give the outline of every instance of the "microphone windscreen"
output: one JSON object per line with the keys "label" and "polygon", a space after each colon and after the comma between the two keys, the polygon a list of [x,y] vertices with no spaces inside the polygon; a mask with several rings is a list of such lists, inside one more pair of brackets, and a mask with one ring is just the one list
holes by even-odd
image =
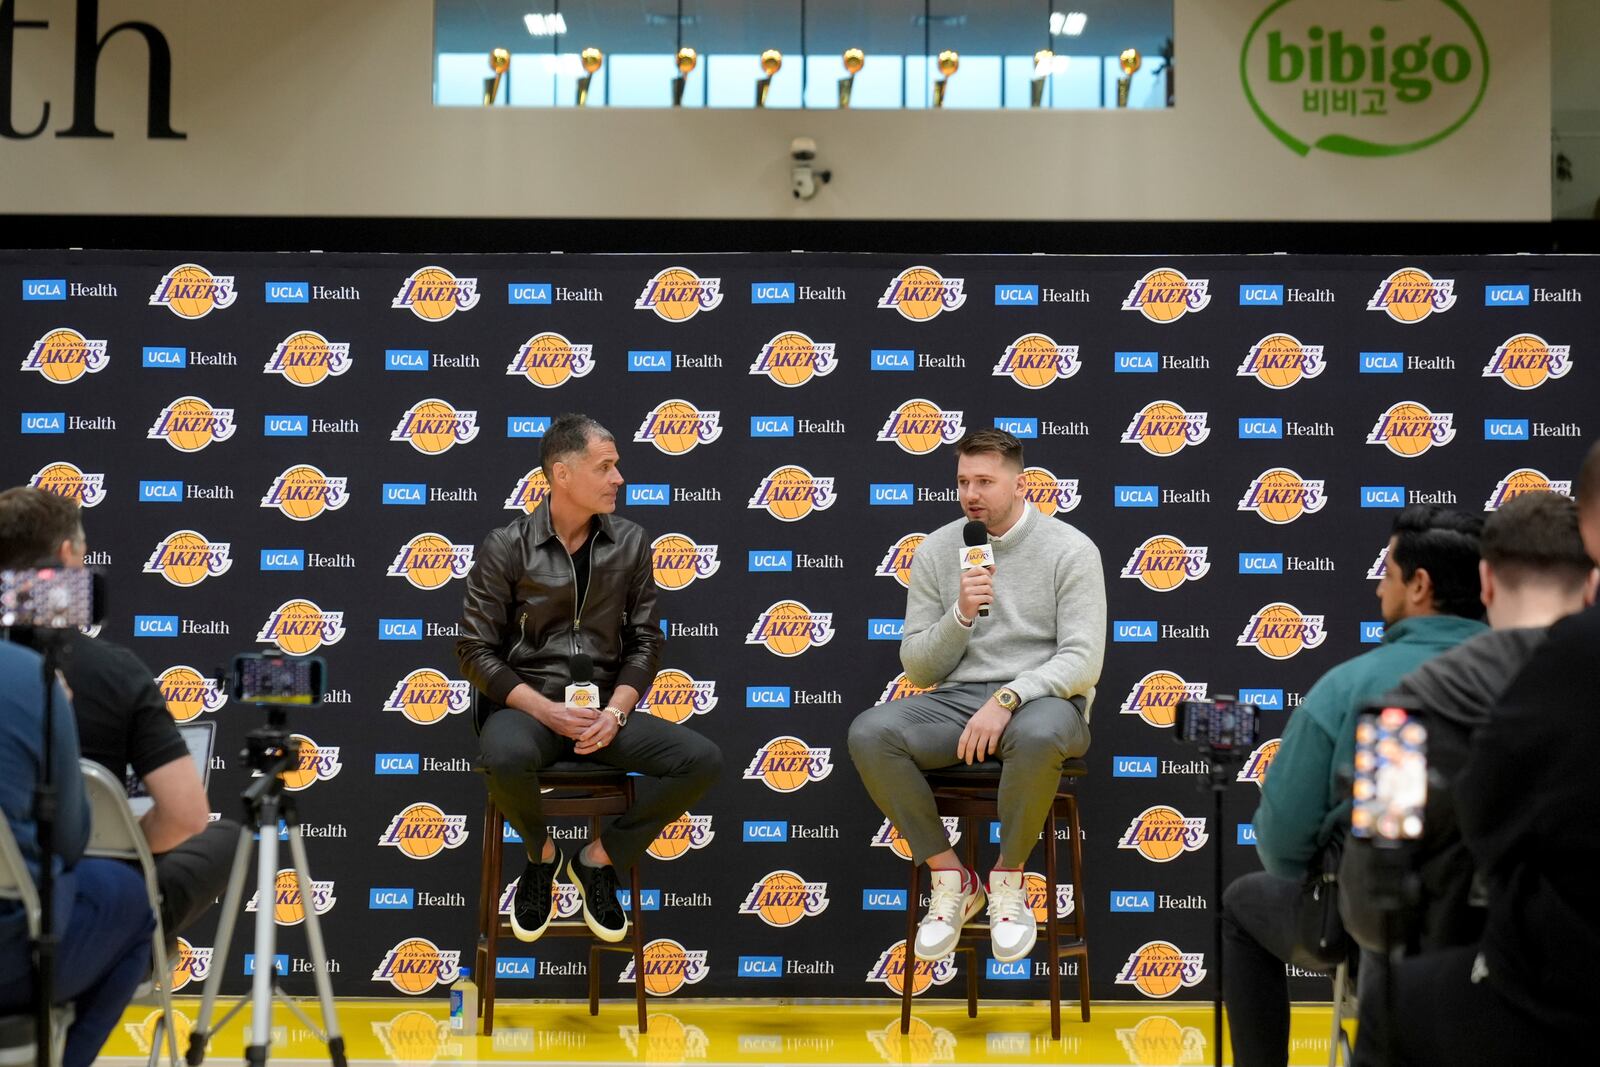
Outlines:
{"label": "microphone windscreen", "polygon": [[576,653],[570,659],[570,669],[573,682],[578,685],[589,685],[593,680],[594,666],[592,658],[588,654]]}
{"label": "microphone windscreen", "polygon": [[988,533],[985,523],[980,520],[971,520],[964,525],[963,532],[964,544],[969,547],[976,547],[986,544],[988,540]]}

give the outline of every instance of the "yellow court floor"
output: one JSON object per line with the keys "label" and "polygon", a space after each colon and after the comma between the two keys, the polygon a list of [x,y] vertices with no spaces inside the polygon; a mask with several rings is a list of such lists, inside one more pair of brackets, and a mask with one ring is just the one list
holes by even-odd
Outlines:
{"label": "yellow court floor", "polygon": [[[900,1035],[898,1003],[883,1001],[822,1002],[677,1000],[651,1002],[649,1033],[638,1033],[632,1001],[604,1001],[599,1015],[591,1018],[584,1003],[498,999],[494,1036],[461,1036],[450,1031],[445,996],[424,1000],[339,1000],[337,1009],[351,1063],[696,1064],[899,1064],[1028,1063],[1169,1065],[1214,1063],[1211,1008],[1204,1004],[1096,1003],[1090,1024],[1078,1022],[1075,1006],[1063,1005],[1063,1040],[1050,1041],[1047,1004],[981,1003],[978,1019],[968,1019],[964,1001],[918,1001],[910,1035]],[[1331,1029],[1331,1008],[1298,1005],[1293,1013],[1291,1064],[1327,1064]],[[130,1009],[104,1049],[100,1063],[145,1062],[158,1013],[147,1007]],[[275,1010],[273,1062],[328,1062],[325,1046],[281,1005]],[[242,1060],[247,1009],[214,1037],[206,1064],[235,1064]],[[180,1057],[187,1049],[189,1030],[199,1008],[198,998],[176,998]],[[313,1019],[321,1018],[314,1001],[303,1002]]]}

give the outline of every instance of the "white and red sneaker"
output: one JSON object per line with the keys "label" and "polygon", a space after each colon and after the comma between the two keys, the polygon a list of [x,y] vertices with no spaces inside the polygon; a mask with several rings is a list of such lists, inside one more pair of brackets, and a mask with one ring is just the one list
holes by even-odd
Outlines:
{"label": "white and red sneaker", "polygon": [[930,870],[931,893],[928,911],[918,928],[914,948],[916,958],[930,961],[944,958],[952,952],[959,938],[962,927],[976,916],[985,904],[985,893],[977,877],[971,871],[962,868],[950,870]]}
{"label": "white and red sneaker", "polygon": [[997,870],[990,873],[988,897],[988,911],[993,957],[1000,962],[1011,962],[1028,956],[1035,945],[1037,934],[1037,923],[1031,908],[1027,906],[1022,870]]}

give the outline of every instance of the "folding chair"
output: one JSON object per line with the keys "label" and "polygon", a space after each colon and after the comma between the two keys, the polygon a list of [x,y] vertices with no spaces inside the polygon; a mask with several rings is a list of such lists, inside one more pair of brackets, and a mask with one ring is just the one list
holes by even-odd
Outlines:
{"label": "folding chair", "polygon": [[[137,863],[140,867],[155,920],[152,949],[154,1002],[162,1011],[151,1044],[149,1066],[154,1067],[159,1057],[163,1028],[166,1036],[172,1067],[180,1066],[173,1020],[171,997],[171,966],[167,956],[165,932],[161,920],[161,901],[156,879],[154,860],[146,839],[133,814],[121,782],[99,763],[81,758],[80,763],[90,807],[90,838],[84,854],[89,857],[114,859]],[[149,998],[137,998],[133,1003],[149,1002]]]}
{"label": "folding chair", "polygon": [[[26,917],[30,941],[37,938],[40,932],[41,908],[37,891],[6,818],[0,817],[0,899],[15,900],[22,904]],[[8,1016],[0,1020],[0,1031],[5,1036],[0,1045],[0,1064],[36,1064],[36,1032],[31,1014]],[[73,1016],[71,1005],[52,1007],[51,1064],[59,1066],[64,1049],[64,1036]]]}
{"label": "folding chair", "polygon": [[1352,1064],[1353,1050],[1350,1036],[1343,1023],[1359,1018],[1359,1006],[1355,977],[1350,974],[1350,960],[1346,958],[1338,963],[1333,980],[1332,1025],[1329,1059],[1329,1067],[1339,1067],[1342,1053],[1344,1067]]}

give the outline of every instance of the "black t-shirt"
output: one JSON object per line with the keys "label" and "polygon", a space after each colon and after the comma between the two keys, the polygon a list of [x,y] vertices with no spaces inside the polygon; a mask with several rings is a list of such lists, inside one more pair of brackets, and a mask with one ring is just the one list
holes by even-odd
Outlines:
{"label": "black t-shirt", "polygon": [[587,588],[590,576],[591,560],[591,550],[594,538],[593,527],[580,549],[570,555],[575,577],[575,602],[580,613],[585,602]]}

